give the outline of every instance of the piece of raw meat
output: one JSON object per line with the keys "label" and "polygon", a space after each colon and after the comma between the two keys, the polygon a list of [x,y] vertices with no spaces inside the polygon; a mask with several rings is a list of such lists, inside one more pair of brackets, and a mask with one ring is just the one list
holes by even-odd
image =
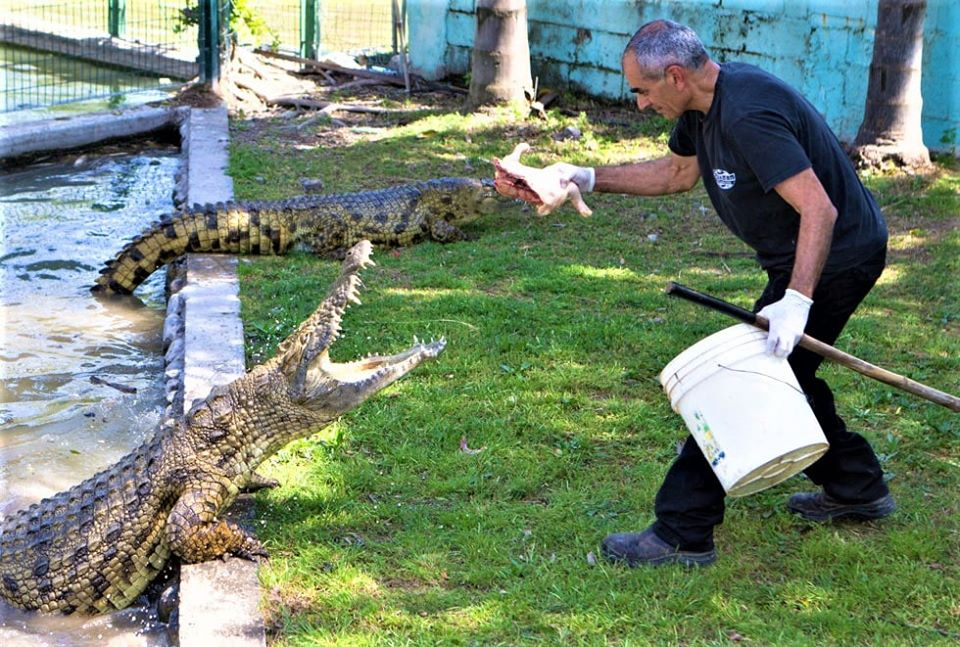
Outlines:
{"label": "piece of raw meat", "polygon": [[583,216],[590,216],[593,212],[583,201],[578,185],[574,182],[563,180],[551,166],[541,169],[526,166],[520,162],[520,156],[532,148],[526,143],[519,143],[508,156],[502,159],[493,158],[492,162],[495,169],[494,187],[501,195],[522,200],[536,206],[538,215],[549,214],[569,199],[579,214]]}

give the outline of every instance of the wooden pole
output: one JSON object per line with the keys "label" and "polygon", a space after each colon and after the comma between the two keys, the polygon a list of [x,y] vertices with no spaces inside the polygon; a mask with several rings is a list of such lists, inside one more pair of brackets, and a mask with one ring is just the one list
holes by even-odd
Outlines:
{"label": "wooden pole", "polygon": [[[867,362],[807,335],[804,334],[798,345],[866,376],[948,408],[955,412],[960,412],[960,398],[933,388]],[[735,305],[676,283],[671,282],[666,289],[667,293],[716,310],[767,331],[770,324],[767,319]]]}

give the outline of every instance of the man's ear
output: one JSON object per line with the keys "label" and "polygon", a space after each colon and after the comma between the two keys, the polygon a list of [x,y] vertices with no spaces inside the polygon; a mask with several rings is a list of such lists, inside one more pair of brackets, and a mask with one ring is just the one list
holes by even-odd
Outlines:
{"label": "man's ear", "polygon": [[685,85],[687,79],[686,76],[686,70],[680,65],[674,64],[669,66],[665,69],[664,74],[665,80],[677,90],[681,90]]}

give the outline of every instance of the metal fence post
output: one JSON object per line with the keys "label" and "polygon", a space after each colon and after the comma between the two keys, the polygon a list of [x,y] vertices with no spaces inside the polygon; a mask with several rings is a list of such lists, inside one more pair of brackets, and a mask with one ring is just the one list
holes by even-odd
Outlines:
{"label": "metal fence post", "polygon": [[111,37],[116,38],[122,36],[125,31],[126,23],[125,17],[126,9],[126,0],[108,0],[108,31]]}
{"label": "metal fence post", "polygon": [[308,58],[312,59],[316,58],[320,43],[319,14],[319,0],[300,0],[301,15],[300,26],[301,39],[300,44],[300,55],[304,58]]}
{"label": "metal fence post", "polygon": [[199,0],[200,14],[198,35],[200,82],[216,90],[220,77],[221,21],[221,15],[219,9],[219,0]]}

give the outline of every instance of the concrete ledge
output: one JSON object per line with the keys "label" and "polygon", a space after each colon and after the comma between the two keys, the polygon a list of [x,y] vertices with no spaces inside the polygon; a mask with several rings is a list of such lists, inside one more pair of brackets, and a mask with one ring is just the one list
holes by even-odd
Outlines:
{"label": "concrete ledge", "polygon": [[[83,59],[92,63],[116,66],[180,80],[192,79],[198,75],[198,66],[195,60],[196,53],[179,52],[170,48],[110,37],[107,33],[78,30],[73,26],[67,29],[61,24],[35,22],[27,25],[0,24],[0,41],[24,47]],[[65,35],[64,31],[69,31],[71,35]]]}
{"label": "concrete ledge", "polygon": [[[229,382],[245,372],[243,335],[235,257],[223,255],[187,255],[186,286],[182,289],[184,337],[183,396],[184,409],[188,410],[194,399],[205,397],[213,386]],[[179,647],[211,647],[218,644],[236,647],[260,647],[266,644],[262,615],[259,610],[260,594],[256,563],[229,557],[225,560],[182,566],[180,574]],[[226,109],[193,110],[180,127],[186,168],[181,177],[183,194],[190,203],[224,202],[233,198],[232,180],[226,175],[227,162],[228,125]],[[244,517],[249,517],[249,509],[239,501],[230,517],[242,523]]]}
{"label": "concrete ledge", "polygon": [[107,115],[97,114],[23,124],[0,129],[0,158],[17,157],[23,155],[53,150],[61,151],[87,146],[107,140],[130,137],[178,125],[188,113],[185,109],[148,107]]}
{"label": "concrete ledge", "polygon": [[232,180],[226,173],[229,163],[229,155],[227,147],[229,142],[228,117],[225,107],[212,109],[190,109],[188,118],[181,121],[181,135],[183,155],[187,168],[181,179],[186,184],[182,192],[188,200],[188,204],[225,202],[233,199],[233,187]]}
{"label": "concrete ledge", "polygon": [[239,288],[236,276],[237,262],[235,256],[190,254],[187,258],[187,282],[181,293],[184,300],[184,368],[183,372],[184,412],[188,410],[195,399],[205,398],[213,386],[227,383],[245,373],[243,332],[240,314]]}

